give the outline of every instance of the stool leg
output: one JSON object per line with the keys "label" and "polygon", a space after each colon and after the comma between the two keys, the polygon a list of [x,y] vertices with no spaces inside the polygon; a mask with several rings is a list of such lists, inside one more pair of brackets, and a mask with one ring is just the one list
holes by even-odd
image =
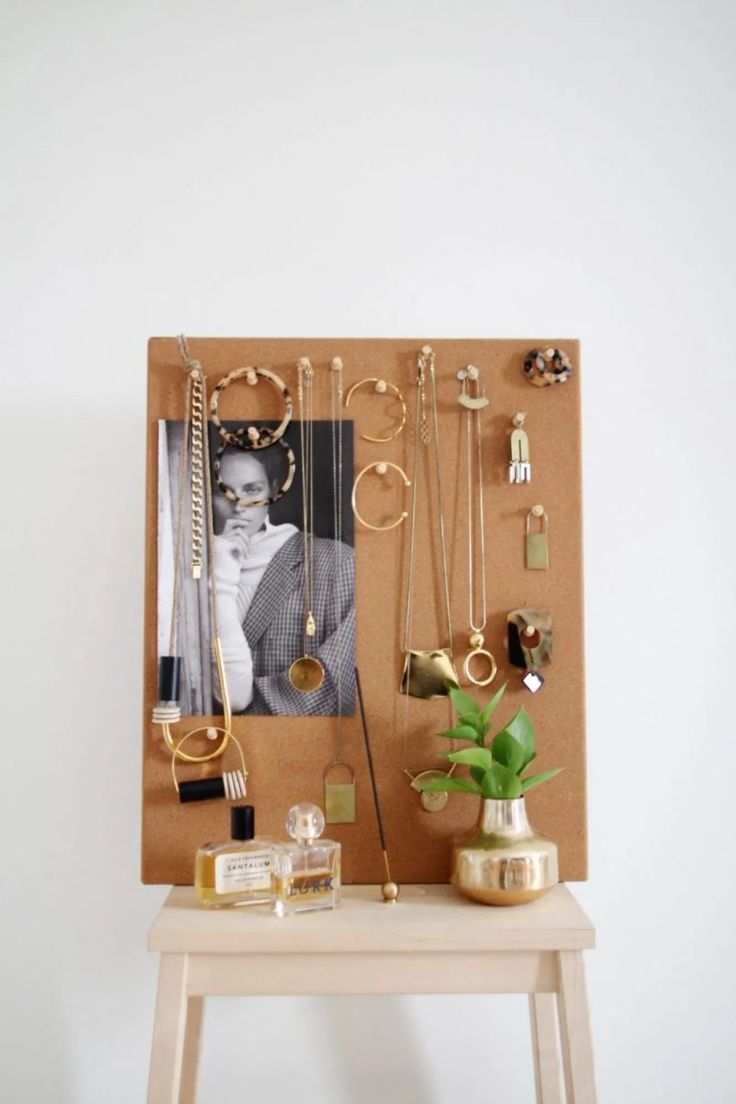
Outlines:
{"label": "stool leg", "polygon": [[562,1075],[559,1050],[559,1027],[556,994],[552,993],[529,994],[529,1004],[537,1104],[563,1104],[562,1087]]}
{"label": "stool leg", "polygon": [[563,1065],[568,1104],[596,1104],[596,1095],[590,1022],[583,955],[581,951],[563,951],[558,954],[560,988],[558,999]]}
{"label": "stool leg", "polygon": [[188,998],[183,1057],[180,1094],[178,1104],[196,1104],[197,1082],[200,1051],[200,1044],[204,1010],[204,998],[200,996]]}
{"label": "stool leg", "polygon": [[187,994],[186,990],[187,956],[182,954],[162,954],[160,960],[158,986],[148,1091],[148,1104],[180,1104],[180,1091],[182,1076],[182,1066],[187,1020]]}

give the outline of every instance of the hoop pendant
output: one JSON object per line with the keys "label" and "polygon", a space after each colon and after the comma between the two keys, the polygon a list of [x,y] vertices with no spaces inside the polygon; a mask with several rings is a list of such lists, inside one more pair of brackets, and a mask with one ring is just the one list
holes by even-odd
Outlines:
{"label": "hoop pendant", "polygon": [[[183,735],[177,742],[173,739],[169,726],[164,724],[163,728],[165,743],[172,754],[174,763],[178,759],[184,762],[193,763],[202,763],[212,761],[224,753],[231,738],[234,738],[231,731],[217,726],[200,726]],[[183,744],[192,737],[201,733],[206,733],[209,738],[213,738],[211,734],[216,732],[221,738],[221,742],[213,752],[200,756],[192,755],[180,750]]]}
{"label": "hoop pendant", "polygon": [[[296,471],[296,462],[294,453],[288,443],[282,436],[274,442],[285,451],[288,463],[288,471],[284,482],[275,495],[264,499],[252,500],[240,498],[236,493],[221,477],[221,460],[224,453],[231,444],[230,440],[223,442],[218,448],[213,465],[213,470],[216,484],[226,498],[240,506],[249,507],[259,507],[273,504],[286,494],[293,482]],[[236,433],[241,434],[245,431],[240,429]]]}
{"label": "hoop pendant", "polygon": [[377,393],[382,394],[388,390],[399,399],[402,409],[402,416],[399,426],[391,435],[384,437],[377,437],[365,434],[361,434],[362,439],[374,443],[387,443],[393,440],[402,432],[407,420],[407,410],[405,401],[401,392],[394,384],[379,378],[372,377],[357,381],[348,391],[345,398],[346,409],[354,392],[363,385],[373,383]]}
{"label": "hoop pendant", "polygon": [[354,482],[351,498],[352,509],[357,520],[365,527],[374,531],[387,531],[395,528],[403,522],[409,515],[405,509],[396,520],[389,524],[382,526],[373,525],[362,518],[357,507],[357,491],[359,482],[368,471],[374,468],[380,476],[385,475],[389,467],[395,470],[400,474],[405,487],[411,487],[411,481],[401,467],[391,462],[379,461],[368,465],[359,473]]}
{"label": "hoop pendant", "polygon": [[[487,650],[480,646],[476,646],[466,656],[463,665],[463,670],[466,680],[473,685],[478,686],[485,686],[491,683],[497,674],[497,665],[494,656]],[[470,669],[471,663],[475,658],[480,656],[484,658],[490,666],[490,674],[484,679],[478,679],[472,674]]]}
{"label": "hoop pendant", "polygon": [[[210,407],[211,419],[225,442],[244,450],[258,450],[269,446],[281,439],[292,417],[293,407],[291,396],[284,382],[275,374],[265,369],[249,366],[233,370],[216,385],[211,398]],[[244,377],[251,386],[257,384],[259,378],[267,379],[282,397],[285,405],[284,417],[278,427],[272,430],[250,425],[246,430],[228,431],[222,426],[218,411],[220,397],[223,391],[232,383]]]}
{"label": "hoop pendant", "polygon": [[321,662],[313,656],[305,655],[296,660],[290,665],[288,673],[289,681],[293,688],[303,693],[309,693],[319,689],[324,680],[325,674],[324,668]]}
{"label": "hoop pendant", "polygon": [[238,794],[238,787],[232,783],[236,781],[230,778],[231,773],[239,775],[243,782],[243,790],[248,776],[242,747],[231,731],[218,728],[214,730],[224,735],[223,742],[215,752],[205,757],[192,757],[181,751],[182,745],[195,734],[201,731],[207,731],[209,726],[203,726],[184,735],[172,748],[171,772],[175,789],[179,792],[179,785],[176,775],[176,768],[177,760],[195,763],[205,762],[222,755],[231,739],[238,750],[242,772],[228,772],[225,791],[229,797],[231,792],[233,800]]}

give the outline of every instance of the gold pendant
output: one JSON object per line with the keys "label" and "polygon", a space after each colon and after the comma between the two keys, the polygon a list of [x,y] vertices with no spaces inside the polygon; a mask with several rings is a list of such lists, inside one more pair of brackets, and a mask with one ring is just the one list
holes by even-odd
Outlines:
{"label": "gold pendant", "polygon": [[[485,686],[492,682],[497,672],[497,666],[494,656],[483,647],[484,639],[482,633],[476,632],[469,637],[470,651],[465,658],[463,665],[463,670],[466,680],[470,683],[477,686]],[[488,668],[487,676],[482,680],[471,672],[471,663],[481,656]]]}
{"label": "gold pendant", "polygon": [[445,791],[423,791],[417,783],[437,778],[447,778],[452,773],[430,768],[413,776],[407,769],[404,773],[411,779],[411,787],[419,792],[422,808],[426,811],[432,813],[441,812],[446,807],[449,797],[449,793]]}
{"label": "gold pendant", "polygon": [[296,690],[306,693],[312,692],[320,688],[324,680],[324,668],[320,661],[312,656],[304,655],[293,662],[289,668],[288,675],[290,683]]}
{"label": "gold pendant", "polygon": [[410,696],[426,699],[448,696],[446,681],[458,682],[454,665],[452,652],[450,648],[426,650],[407,650],[401,685],[401,692]]}
{"label": "gold pendant", "polygon": [[[548,519],[543,505],[534,505],[528,513],[526,521],[526,568],[530,570],[547,570],[549,566],[548,525]],[[532,533],[532,526],[535,519],[539,521],[540,529]]]}
{"label": "gold pendant", "polygon": [[[356,817],[355,772],[350,765],[339,760],[329,763],[324,772],[324,803],[326,824],[355,823]],[[334,775],[338,770],[347,771],[350,777],[348,782],[338,782],[330,781],[330,775]]]}

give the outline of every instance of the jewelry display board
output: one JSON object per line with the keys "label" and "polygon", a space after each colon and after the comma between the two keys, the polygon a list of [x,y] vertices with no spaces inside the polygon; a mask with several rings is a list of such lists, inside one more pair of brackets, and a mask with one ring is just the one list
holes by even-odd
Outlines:
{"label": "jewelry display board", "polygon": [[[209,394],[228,373],[247,364],[273,371],[296,395],[298,359],[309,357],[316,377],[314,419],[330,419],[330,361],[342,357],[345,395],[359,381],[378,379],[393,385],[377,394],[373,383],[355,389],[341,415],[353,424],[353,469],[342,473],[347,489],[368,465],[388,464],[385,474],[367,471],[358,485],[358,513],[371,524],[386,525],[410,510],[411,493],[392,464],[412,477],[418,353],[428,343],[435,353],[442,489],[444,498],[453,648],[461,687],[482,704],[507,680],[509,688],[492,721],[492,734],[523,704],[532,718],[537,736],[536,772],[563,765],[564,772],[526,797],[533,825],[558,843],[561,880],[583,880],[587,872],[579,345],[576,340],[554,339],[572,361],[571,378],[549,387],[532,386],[524,371],[524,360],[538,340],[256,339],[189,338],[189,349],[204,370]],[[401,694],[410,517],[389,530],[375,531],[354,522],[356,649],[393,874],[398,883],[444,882],[448,878],[450,840],[475,825],[479,798],[452,792],[442,812],[427,812],[406,774],[443,766],[437,755],[451,746],[436,734],[452,725],[448,698],[425,700]],[[159,423],[181,420],[187,376],[175,338],[154,338],[149,341],[143,741],[142,878],[145,883],[192,883],[195,850],[205,842],[228,838],[229,802],[214,800],[180,804],[172,782],[171,756],[151,715],[157,698],[158,600]],[[285,813],[298,800],[324,805],[324,769],[335,756],[335,717],[234,715],[232,724],[247,762],[247,801],[255,806],[258,835],[282,838]],[[478,368],[489,404],[483,411],[483,491],[487,602],[485,644],[497,661],[498,673],[489,687],[468,686],[461,672],[468,650],[468,531],[464,407],[459,404],[458,372],[470,364]],[[343,716],[344,758],[355,770],[356,822],[329,825],[324,834],[343,843],[342,878],[345,883],[381,883],[384,873],[360,715]],[[421,503],[417,517],[412,647],[430,648],[446,644],[442,575],[437,537],[435,481],[421,474]],[[549,610],[553,620],[553,656],[540,690],[532,695],[521,683],[523,672],[508,661],[507,618],[512,610]],[[509,483],[512,418],[525,412],[532,475],[531,482]],[[543,506],[549,560],[541,571],[527,567],[527,522],[535,505]],[[279,396],[259,392],[259,418],[280,421]],[[195,767],[182,763],[176,772],[184,781],[223,771],[216,761]],[[363,437],[389,437],[402,419],[396,389],[402,393],[409,416],[403,432],[384,444]],[[255,417],[240,410],[234,393],[222,419]],[[222,723],[205,717],[197,725]]]}

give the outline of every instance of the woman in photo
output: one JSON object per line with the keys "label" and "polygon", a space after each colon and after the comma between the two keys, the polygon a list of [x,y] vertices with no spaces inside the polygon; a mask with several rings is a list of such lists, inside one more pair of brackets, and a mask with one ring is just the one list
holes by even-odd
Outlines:
{"label": "woman in photo", "polygon": [[[292,663],[305,653],[304,533],[291,523],[271,524],[268,506],[248,507],[235,504],[214,485],[215,573],[220,638],[233,713],[289,715],[329,715],[354,712],[355,618],[354,593],[354,551],[348,544],[325,538],[313,538],[313,609],[317,629],[310,652],[324,667],[324,680],[318,689],[306,693],[294,689],[287,674]],[[249,451],[230,447],[221,455],[220,478],[242,499],[257,500],[273,496],[282,481],[281,450],[271,448]]]}

